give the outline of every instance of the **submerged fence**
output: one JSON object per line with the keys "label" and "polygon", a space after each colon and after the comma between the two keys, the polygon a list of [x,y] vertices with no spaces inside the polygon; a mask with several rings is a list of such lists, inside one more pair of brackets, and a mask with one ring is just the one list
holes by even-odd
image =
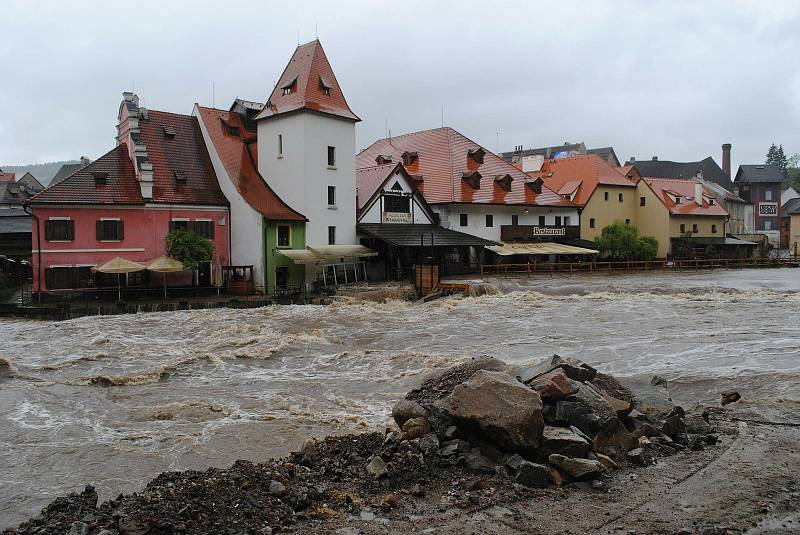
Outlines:
{"label": "submerged fence", "polygon": [[693,270],[761,268],[769,268],[793,266],[798,266],[798,261],[792,258],[774,259],[740,259],[699,259],[636,261],[619,261],[549,262],[518,264],[483,264],[480,271],[481,276],[496,275],[550,273],[569,273],[592,272],[606,273],[644,271]]}

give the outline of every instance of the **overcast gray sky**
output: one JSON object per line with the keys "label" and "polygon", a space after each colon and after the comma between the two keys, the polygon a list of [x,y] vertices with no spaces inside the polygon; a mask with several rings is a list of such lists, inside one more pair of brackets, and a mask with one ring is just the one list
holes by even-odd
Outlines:
{"label": "overcast gray sky", "polygon": [[800,151],[800,1],[654,1],[519,2],[351,1],[293,2],[140,0],[132,2],[2,0],[3,31],[0,45],[0,164],[18,164],[101,155],[114,146],[116,115],[122,92],[133,87],[149,108],[190,114],[194,102],[211,105],[213,83],[215,106],[226,108],[236,96],[264,102],[298,42],[314,39],[316,29],[351,107],[364,121],[357,126],[357,148],[385,135],[387,120],[393,135],[441,126],[443,105],[445,123],[493,150],[510,150],[516,145],[539,146],[584,140],[589,147],[612,145],[622,161],[629,157],[692,160],[711,155],[719,162],[721,143],[733,143],[733,164],[761,162],[771,141],[783,144],[788,154]]}

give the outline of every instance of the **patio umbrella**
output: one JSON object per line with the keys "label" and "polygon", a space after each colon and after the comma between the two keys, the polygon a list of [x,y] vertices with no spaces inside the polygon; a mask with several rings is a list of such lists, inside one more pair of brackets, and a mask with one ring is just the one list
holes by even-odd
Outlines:
{"label": "patio umbrella", "polygon": [[167,290],[166,279],[166,273],[179,272],[184,270],[183,263],[174,258],[166,256],[162,256],[147,263],[147,270],[155,272],[159,272],[163,274],[164,286],[164,300],[167,296],[166,291]]}
{"label": "patio umbrella", "polygon": [[221,261],[217,254],[214,259],[214,263],[213,265],[214,269],[213,278],[213,285],[217,287],[217,292],[219,296],[220,290],[221,285],[222,286],[223,282]]}
{"label": "patio umbrella", "polygon": [[94,271],[104,273],[116,273],[118,276],[118,297],[121,301],[121,293],[120,274],[125,274],[145,270],[145,265],[123,258],[117,256],[99,267],[94,268]]}

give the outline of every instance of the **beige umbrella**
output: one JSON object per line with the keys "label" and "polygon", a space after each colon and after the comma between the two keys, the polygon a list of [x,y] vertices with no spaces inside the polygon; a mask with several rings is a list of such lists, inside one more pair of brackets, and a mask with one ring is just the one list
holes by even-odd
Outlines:
{"label": "beige umbrella", "polygon": [[147,263],[147,270],[155,272],[159,272],[163,274],[164,284],[164,300],[167,296],[166,273],[179,272],[184,270],[183,263],[174,258],[166,256],[162,256]]}
{"label": "beige umbrella", "polygon": [[141,271],[145,269],[144,265],[118,256],[98,267],[94,268],[94,271],[104,273],[116,273],[118,276],[118,297],[121,301],[121,293],[120,274],[124,274]]}
{"label": "beige umbrella", "polygon": [[217,254],[214,259],[214,263],[213,265],[214,269],[213,278],[213,285],[217,287],[217,292],[219,296],[220,289],[223,283],[222,272],[222,268],[220,259]]}

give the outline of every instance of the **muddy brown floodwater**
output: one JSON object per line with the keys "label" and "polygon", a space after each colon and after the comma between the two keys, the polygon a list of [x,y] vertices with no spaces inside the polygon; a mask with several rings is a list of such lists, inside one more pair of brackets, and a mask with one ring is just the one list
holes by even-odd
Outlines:
{"label": "muddy brown floodwater", "polygon": [[800,399],[800,270],[784,269],[697,273],[488,279],[502,290],[496,295],[446,299],[422,305],[395,301],[383,304],[342,302],[329,306],[277,306],[252,310],[222,309],[78,319],[56,323],[0,319],[0,354],[12,368],[0,375],[0,527],[15,524],[35,514],[52,499],[93,483],[104,500],[121,492],[134,492],[161,471],[229,466],[236,459],[259,460],[288,453],[309,436],[380,429],[390,421],[389,408],[427,371],[484,353],[515,362],[532,361],[553,353],[577,357],[620,377],[660,375],[668,379],[673,397],[679,401],[715,401],[722,389],[737,388],[745,398],[771,401]]}

